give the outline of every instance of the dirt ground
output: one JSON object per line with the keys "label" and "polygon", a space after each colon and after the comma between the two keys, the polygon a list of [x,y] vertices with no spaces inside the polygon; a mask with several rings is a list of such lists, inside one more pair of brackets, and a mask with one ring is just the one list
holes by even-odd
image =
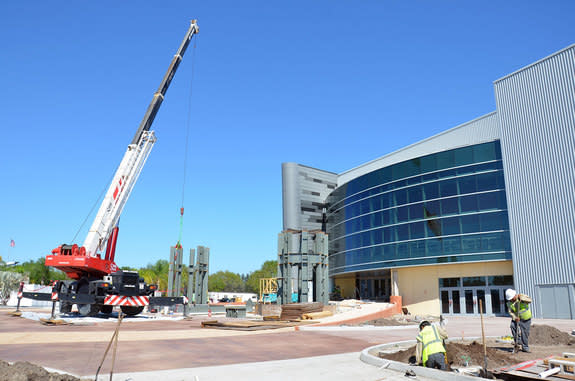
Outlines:
{"label": "dirt ground", "polygon": [[[546,358],[552,355],[560,355],[564,352],[574,352],[575,338],[569,334],[547,325],[532,325],[529,340],[531,353],[513,353],[513,342],[498,342],[494,339],[486,339],[487,368],[493,370],[530,360]],[[447,359],[452,368],[470,366],[484,366],[484,350],[481,341],[470,342],[450,342],[446,344]],[[409,363],[410,357],[415,355],[415,346],[406,350],[388,354],[380,354],[384,358],[401,362]]]}
{"label": "dirt ground", "polygon": [[76,381],[81,379],[73,376],[56,373],[51,373],[39,366],[28,362],[17,362],[11,365],[7,362],[0,360],[0,380],[7,381]]}

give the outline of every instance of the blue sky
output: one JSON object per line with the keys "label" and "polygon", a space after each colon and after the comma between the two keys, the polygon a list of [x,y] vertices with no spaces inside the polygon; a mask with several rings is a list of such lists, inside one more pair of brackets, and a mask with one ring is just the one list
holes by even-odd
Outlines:
{"label": "blue sky", "polygon": [[[277,235],[282,229],[281,196],[281,163],[291,161],[334,172],[343,171],[495,110],[493,81],[575,42],[573,23],[575,2],[569,1],[378,1],[221,1],[215,2],[173,1],[161,3],[149,1],[51,2],[41,1],[3,2],[0,6],[1,64],[0,125],[2,140],[0,155],[0,255],[6,260],[37,260],[62,243],[82,243],[94,216],[88,214],[114,172],[192,19],[198,19],[200,30],[195,49],[189,48],[153,126],[159,139],[122,215],[116,261],[121,266],[143,266],[169,257],[169,248],[177,242],[184,175],[185,142],[190,114],[190,135],[184,205],[185,209],[182,242],[186,250],[201,244],[211,248],[210,273],[222,270],[245,273],[258,269],[264,261],[277,258]],[[88,221],[72,241],[87,215]]]}

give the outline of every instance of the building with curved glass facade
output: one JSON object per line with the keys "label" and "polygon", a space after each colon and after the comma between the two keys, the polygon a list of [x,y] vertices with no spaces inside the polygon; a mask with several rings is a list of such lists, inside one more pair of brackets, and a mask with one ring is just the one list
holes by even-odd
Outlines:
{"label": "building with curved glass facade", "polygon": [[495,82],[496,111],[340,174],[291,163],[283,163],[284,229],[323,230],[329,236],[329,274],[333,289],[338,288],[344,297],[386,301],[400,296],[404,307],[416,314],[478,314],[480,306],[486,314],[505,315],[504,289],[513,287],[534,297],[533,309],[536,317],[575,318],[575,127],[575,46],[571,46]]}

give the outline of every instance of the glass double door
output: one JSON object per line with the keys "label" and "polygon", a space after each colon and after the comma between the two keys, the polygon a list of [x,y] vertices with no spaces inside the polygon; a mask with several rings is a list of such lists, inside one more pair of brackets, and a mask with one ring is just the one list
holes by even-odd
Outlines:
{"label": "glass double door", "polygon": [[482,307],[482,312],[487,315],[494,315],[498,316],[506,314],[504,303],[504,293],[505,287],[462,287],[460,288],[441,288],[439,289],[442,314],[451,315],[465,314],[466,315],[479,315],[480,311],[480,302]]}

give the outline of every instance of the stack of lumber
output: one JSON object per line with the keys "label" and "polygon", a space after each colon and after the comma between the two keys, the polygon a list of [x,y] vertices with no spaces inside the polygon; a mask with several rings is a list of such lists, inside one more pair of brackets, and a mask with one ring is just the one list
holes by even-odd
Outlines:
{"label": "stack of lumber", "polygon": [[282,309],[280,317],[280,320],[285,321],[296,320],[300,320],[304,314],[306,314],[323,311],[323,304],[319,302],[313,302],[311,303],[298,303],[288,304],[282,305]]}
{"label": "stack of lumber", "polygon": [[311,320],[320,319],[326,317],[331,316],[334,314],[330,311],[323,311],[321,312],[316,312],[306,313],[302,315],[302,320]]}
{"label": "stack of lumber", "polygon": [[291,327],[307,323],[303,322],[297,322],[275,321],[228,321],[220,322],[216,320],[211,321],[202,321],[201,324],[202,328],[211,328],[229,330],[251,331],[273,329]]}

